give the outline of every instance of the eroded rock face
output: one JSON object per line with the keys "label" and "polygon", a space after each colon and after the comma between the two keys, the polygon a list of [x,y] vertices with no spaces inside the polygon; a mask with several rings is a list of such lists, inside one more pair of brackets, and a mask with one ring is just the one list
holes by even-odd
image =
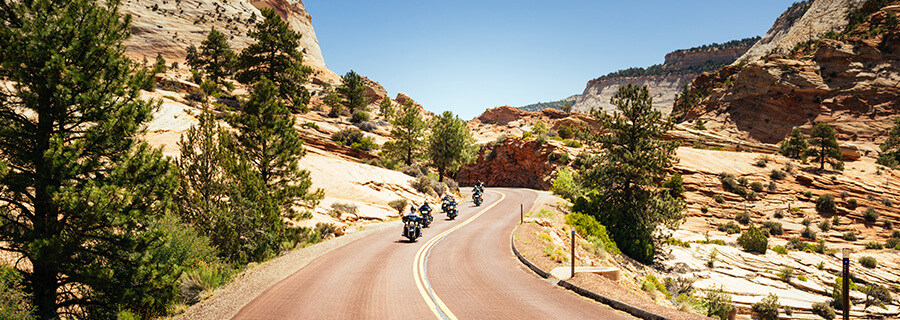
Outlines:
{"label": "eroded rock face", "polygon": [[132,15],[132,37],[125,43],[128,55],[139,61],[145,58],[152,61],[159,53],[170,62],[174,61],[183,62],[186,54],[185,49],[192,44],[198,47],[213,27],[227,36],[233,49],[239,51],[256,41],[246,35],[255,23],[262,20],[259,8],[272,8],[295,30],[302,34],[301,43],[304,53],[304,64],[313,68],[312,82],[339,84],[341,79],[326,67],[311,21],[311,16],[307,13],[301,0],[234,0],[225,2],[209,0],[189,0],[153,2],[130,0],[122,2],[120,12]]}
{"label": "eroded rock face", "polygon": [[547,190],[551,187],[550,177],[557,164],[549,160],[552,153],[563,153],[556,147],[547,143],[539,146],[534,139],[524,140],[513,137],[509,137],[499,143],[490,143],[483,146],[475,163],[461,168],[456,176],[456,180],[462,185],[474,185],[478,180],[483,181],[487,187],[518,187]]}

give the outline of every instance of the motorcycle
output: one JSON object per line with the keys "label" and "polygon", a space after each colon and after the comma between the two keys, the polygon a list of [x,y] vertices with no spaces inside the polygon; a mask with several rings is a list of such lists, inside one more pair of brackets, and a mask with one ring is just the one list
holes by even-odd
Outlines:
{"label": "motorcycle", "polygon": [[480,206],[483,202],[482,193],[480,192],[475,192],[473,195],[473,200],[476,206]]}
{"label": "motorcycle", "polygon": [[447,215],[450,220],[454,220],[455,218],[458,214],[458,212],[456,208],[457,202],[453,199],[445,199],[443,205],[442,203],[442,208],[443,212]]}
{"label": "motorcycle", "polygon": [[403,217],[404,227],[402,235],[407,238],[408,238],[410,242],[415,242],[417,238],[421,236],[421,225],[420,227],[421,218],[415,215],[408,215]]}
{"label": "motorcycle", "polygon": [[426,203],[422,205],[419,209],[419,211],[422,217],[422,223],[423,227],[428,228],[433,220],[433,215],[430,213],[433,211],[431,207]]}

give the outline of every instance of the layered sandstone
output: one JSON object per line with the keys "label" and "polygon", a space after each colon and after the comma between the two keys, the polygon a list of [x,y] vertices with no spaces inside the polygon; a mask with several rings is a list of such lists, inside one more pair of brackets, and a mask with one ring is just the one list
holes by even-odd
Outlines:
{"label": "layered sandstone", "polygon": [[478,181],[483,181],[487,187],[518,187],[545,190],[550,188],[551,183],[549,178],[558,164],[548,160],[553,153],[562,154],[558,147],[548,143],[540,144],[534,139],[525,140],[513,137],[507,137],[496,142],[483,145],[475,163],[461,168],[456,175],[456,180],[462,185],[473,185]]}

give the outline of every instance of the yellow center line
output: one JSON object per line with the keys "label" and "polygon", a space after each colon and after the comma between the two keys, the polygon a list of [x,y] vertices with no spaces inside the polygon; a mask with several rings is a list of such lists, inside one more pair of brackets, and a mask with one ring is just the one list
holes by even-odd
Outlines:
{"label": "yellow center line", "polygon": [[443,232],[426,242],[424,246],[419,249],[415,256],[413,271],[416,284],[419,291],[429,308],[438,319],[445,319],[456,320],[458,319],[449,309],[431,288],[430,283],[427,278],[426,271],[427,254],[431,249],[435,245],[448,234],[470,223],[501,202],[506,198],[506,194],[498,191],[490,191],[501,195],[500,199],[485,208],[465,221]]}

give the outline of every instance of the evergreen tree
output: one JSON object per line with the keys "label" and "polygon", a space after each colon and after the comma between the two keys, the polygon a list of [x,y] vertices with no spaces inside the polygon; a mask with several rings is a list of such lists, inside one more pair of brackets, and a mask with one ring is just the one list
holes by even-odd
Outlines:
{"label": "evergreen tree", "polygon": [[344,105],[349,111],[352,114],[358,109],[365,107],[368,103],[370,99],[364,96],[366,92],[366,87],[361,76],[351,70],[342,77],[342,84],[336,88],[336,92],[341,95],[344,101]]}
{"label": "evergreen tree", "polygon": [[13,89],[0,85],[0,162],[8,166],[0,178],[0,248],[20,255],[31,268],[23,270],[26,287],[31,294],[37,318],[113,318],[119,310],[131,310],[146,319],[164,314],[166,305],[176,295],[174,266],[161,265],[154,256],[160,237],[148,227],[172,207],[171,197],[177,186],[174,168],[161,152],[139,140],[156,104],[139,99],[139,89],[149,79],[145,69],[138,67],[125,56],[123,42],[129,35],[129,18],[119,17],[117,0],[106,1],[104,5],[92,0],[34,0],[2,4],[0,36],[0,79],[13,83]]}
{"label": "evergreen tree", "polygon": [[612,115],[594,111],[595,117],[605,130],[605,133],[593,135],[589,142],[599,146],[603,152],[602,157],[594,157],[597,161],[588,165],[581,180],[582,187],[588,190],[587,196],[577,198],[573,210],[591,214],[612,233],[615,242],[624,253],[641,262],[650,263],[665,236],[661,230],[677,228],[682,219],[685,205],[680,198],[673,198],[667,190],[660,187],[667,174],[677,160],[674,154],[679,142],[661,140],[663,136],[674,124],[651,106],[652,101],[646,86],[629,85],[620,87],[610,102],[619,110]]}
{"label": "evergreen tree", "polygon": [[393,104],[391,100],[388,98],[384,98],[379,104],[379,115],[383,117],[386,121],[390,121],[394,114]]}
{"label": "evergreen tree", "polygon": [[192,44],[186,49],[186,56],[185,61],[192,70],[198,70],[203,67],[197,47]]}
{"label": "evergreen tree", "polygon": [[176,162],[179,168],[180,187],[176,198],[180,215],[183,221],[197,227],[200,232],[208,236],[215,241],[214,234],[218,227],[217,221],[226,206],[226,191],[229,185],[227,181],[229,177],[225,167],[226,158],[233,155],[223,144],[223,136],[227,133],[219,127],[212,113],[205,106],[197,125],[192,125],[181,137],[178,143],[180,151],[180,156]]}
{"label": "evergreen tree", "polygon": [[443,178],[448,171],[454,171],[458,169],[460,165],[469,163],[473,160],[475,151],[474,139],[466,123],[449,111],[445,111],[443,114],[435,118],[431,125],[431,133],[427,141],[427,155],[430,161],[431,165],[437,169],[439,176],[439,181],[443,181]]}
{"label": "evergreen tree", "polygon": [[880,146],[881,153],[876,163],[890,167],[896,167],[900,159],[900,117],[894,119],[894,126],[889,133],[887,138]]}
{"label": "evergreen tree", "polygon": [[299,169],[299,159],[306,154],[298,134],[294,127],[295,121],[289,110],[279,98],[279,93],[273,82],[263,78],[252,88],[249,100],[242,105],[243,112],[228,118],[228,123],[237,130],[235,141],[235,148],[258,175],[265,188],[286,216],[293,218],[308,218],[308,213],[300,217],[294,208],[295,205],[301,204],[309,208],[317,205],[324,195],[322,189],[310,190],[312,184],[308,171]]}
{"label": "evergreen tree", "polygon": [[158,53],[155,62],[152,72],[154,74],[159,74],[157,73],[165,72],[167,68],[167,65],[166,61],[161,54],[162,53]]}
{"label": "evergreen tree", "polygon": [[779,152],[786,157],[798,159],[806,156],[808,148],[808,143],[804,135],[799,129],[795,127],[792,130],[789,136],[782,143],[779,149]]}
{"label": "evergreen tree", "polygon": [[402,104],[393,120],[390,122],[393,126],[391,134],[394,139],[393,143],[387,144],[382,147],[388,156],[404,162],[407,166],[412,165],[413,161],[421,155],[421,150],[423,143],[424,132],[426,124],[422,118],[418,107],[412,103],[412,101],[408,101]]}
{"label": "evergreen tree", "polygon": [[573,107],[573,103],[569,102],[570,103],[565,103],[565,104],[561,106],[561,110],[567,113],[569,113],[572,111]]}
{"label": "evergreen tree", "polygon": [[303,85],[312,71],[309,67],[302,64],[303,54],[300,48],[300,41],[302,34],[291,29],[272,8],[263,8],[261,11],[263,19],[247,34],[257,41],[242,51],[239,63],[239,71],[236,76],[237,80],[245,84],[253,84],[265,78],[275,83],[279,91],[279,96],[285,100],[296,109],[306,110],[305,106],[309,100],[309,93]]}
{"label": "evergreen tree", "polygon": [[842,156],[842,151],[838,144],[833,128],[825,123],[817,122],[813,128],[810,137],[810,148],[807,153],[813,157],[814,161],[820,163],[820,170],[824,170],[825,163],[828,162],[835,166],[835,164],[829,159],[840,159]]}
{"label": "evergreen tree", "polygon": [[216,83],[221,83],[225,76],[230,75],[236,58],[234,53],[231,49],[226,35],[212,27],[210,32],[205,40],[201,42],[199,57],[199,63],[203,68],[210,80]]}

